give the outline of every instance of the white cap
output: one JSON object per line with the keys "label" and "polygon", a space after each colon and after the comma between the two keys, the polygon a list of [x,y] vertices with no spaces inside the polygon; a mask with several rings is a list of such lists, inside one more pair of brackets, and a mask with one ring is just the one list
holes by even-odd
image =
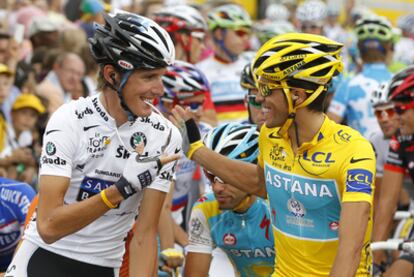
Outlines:
{"label": "white cap", "polygon": [[41,32],[49,32],[58,31],[59,29],[59,25],[53,20],[47,17],[40,17],[42,18],[38,18],[34,19],[30,25],[29,30],[29,37],[31,37]]}

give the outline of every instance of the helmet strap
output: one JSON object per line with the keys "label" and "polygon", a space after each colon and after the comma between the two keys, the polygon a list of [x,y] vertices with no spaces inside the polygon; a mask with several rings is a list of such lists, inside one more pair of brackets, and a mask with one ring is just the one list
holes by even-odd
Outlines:
{"label": "helmet strap", "polygon": [[191,55],[192,37],[190,32],[188,35],[188,43],[185,43],[183,39],[182,40],[182,35],[176,32],[175,39],[182,47],[186,56],[187,62],[191,63],[193,62],[191,59]]}
{"label": "helmet strap", "polygon": [[227,29],[221,28],[222,39],[219,39],[214,36],[213,37],[214,42],[223,50],[224,54],[228,56],[229,59],[233,62],[237,60],[238,56],[232,52],[225,46],[225,44],[224,40],[227,33]]}
{"label": "helmet strap", "polygon": [[129,71],[125,71],[122,75],[120,85],[117,87],[115,87],[115,85],[108,82],[107,83],[107,84],[110,88],[116,92],[120,100],[121,107],[126,111],[128,119],[128,121],[132,121],[131,122],[135,121],[138,116],[137,116],[131,111],[126,103],[122,93],[124,87],[128,79],[132,73],[134,71],[130,70]]}

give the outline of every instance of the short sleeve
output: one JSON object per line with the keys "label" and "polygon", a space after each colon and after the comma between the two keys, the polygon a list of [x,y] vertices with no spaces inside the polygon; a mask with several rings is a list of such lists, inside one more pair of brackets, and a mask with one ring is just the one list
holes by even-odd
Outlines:
{"label": "short sleeve", "polygon": [[47,125],[43,138],[42,155],[41,153],[39,175],[48,175],[68,177],[70,178],[72,173],[72,162],[76,152],[76,148],[79,143],[79,133],[73,114],[70,104],[65,104],[56,111],[54,112]]}
{"label": "short sleeve", "polygon": [[201,206],[199,205],[193,208],[190,219],[189,224],[189,244],[187,248],[187,252],[208,253],[212,253],[213,249],[213,243],[208,223],[206,219],[205,215],[199,207]]}
{"label": "short sleeve", "polygon": [[349,155],[344,161],[341,173],[341,181],[344,185],[343,187],[342,202],[369,202],[372,206],[375,186],[375,179],[376,159],[372,145],[365,139],[362,137],[354,141],[350,148]]}

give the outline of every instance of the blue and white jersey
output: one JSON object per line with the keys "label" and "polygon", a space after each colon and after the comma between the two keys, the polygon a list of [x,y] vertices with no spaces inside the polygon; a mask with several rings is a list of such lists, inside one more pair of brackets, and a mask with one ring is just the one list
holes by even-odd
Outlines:
{"label": "blue and white jersey", "polygon": [[217,201],[211,192],[200,199],[194,206],[191,215],[189,230],[189,244],[187,248],[188,252],[206,253],[211,254],[215,247],[219,247],[227,254],[235,269],[241,276],[249,277],[260,276],[269,276],[273,271],[275,255],[273,234],[271,226],[271,220],[269,208],[265,200],[258,198],[252,206],[244,213],[236,213],[230,210],[220,210]]}
{"label": "blue and white jersey", "polygon": [[341,83],[336,91],[329,107],[328,111],[347,120],[347,124],[354,129],[359,131],[365,138],[369,138],[374,133],[380,131],[378,123],[375,117],[373,108],[370,101],[373,91],[378,88],[380,83],[390,80],[392,76],[384,63],[375,63],[373,64],[365,64],[361,73],[345,80]]}
{"label": "blue and white jersey", "polygon": [[36,193],[30,185],[17,181],[0,177],[0,257],[0,272],[4,272],[12,260],[13,254],[23,232],[24,224],[25,220],[30,204]]}

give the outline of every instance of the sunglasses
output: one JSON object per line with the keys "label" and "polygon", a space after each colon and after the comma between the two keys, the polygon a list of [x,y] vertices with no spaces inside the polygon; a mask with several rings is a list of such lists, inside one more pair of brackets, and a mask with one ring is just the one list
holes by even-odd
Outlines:
{"label": "sunglasses", "polygon": [[411,102],[406,104],[395,104],[394,109],[397,114],[400,115],[404,114],[407,110],[414,109],[414,101]]}
{"label": "sunglasses", "polygon": [[235,34],[240,37],[247,36],[249,36],[251,33],[252,32],[248,29],[234,29]]}
{"label": "sunglasses", "polygon": [[192,34],[191,35],[192,37],[197,39],[201,41],[204,41],[205,37],[205,33],[203,32],[198,31],[194,31],[190,33]]}
{"label": "sunglasses", "polygon": [[283,85],[279,84],[268,84],[264,85],[259,83],[258,90],[261,95],[261,96],[266,97],[271,95],[273,91],[273,90],[278,89],[283,89],[284,87]]}
{"label": "sunglasses", "polygon": [[260,109],[262,105],[261,104],[261,103],[256,102],[256,100],[257,96],[255,95],[247,95],[247,103],[251,106],[255,108],[259,108]]}
{"label": "sunglasses", "polygon": [[204,172],[206,176],[212,184],[215,183],[225,184],[224,183],[224,181],[219,178],[220,177],[215,176],[208,172],[209,171],[204,170]]}
{"label": "sunglasses", "polygon": [[374,113],[378,120],[381,120],[390,118],[394,116],[396,112],[394,108],[388,108],[384,109],[378,109],[374,111]]}

